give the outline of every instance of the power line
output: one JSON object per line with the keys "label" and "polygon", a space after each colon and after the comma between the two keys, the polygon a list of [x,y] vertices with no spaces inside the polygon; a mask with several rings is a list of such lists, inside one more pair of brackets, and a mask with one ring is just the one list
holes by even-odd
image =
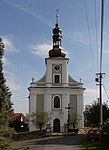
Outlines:
{"label": "power line", "polygon": [[95,69],[93,55],[91,41],[91,37],[89,24],[88,13],[87,9],[86,0],[84,0],[85,9],[86,15],[87,24],[88,30],[89,40],[91,53],[92,63],[93,68],[94,72],[95,75]]}
{"label": "power line", "polygon": [[94,7],[95,5],[95,31],[96,35],[95,33],[96,37],[96,45],[97,57],[97,68],[99,68],[99,59],[98,58],[99,54],[98,51],[99,53],[98,42],[98,34],[97,30],[98,32],[97,27],[97,12],[96,8],[97,4],[96,6],[96,0],[94,1],[95,3]]}
{"label": "power line", "polygon": [[104,16],[104,0],[102,0],[101,9],[101,39],[100,52],[100,74],[102,71],[102,58],[103,44],[103,30]]}
{"label": "power line", "polygon": [[16,97],[13,96],[11,97],[13,97],[15,98],[14,99],[26,96],[28,95],[17,95],[19,96],[15,96]]}
{"label": "power line", "polygon": [[107,97],[109,100],[109,96],[105,87],[103,83],[103,87]]}
{"label": "power line", "polygon": [[18,101],[28,98],[28,96],[24,96],[26,97],[17,98],[13,98],[12,101],[15,101],[13,102]]}

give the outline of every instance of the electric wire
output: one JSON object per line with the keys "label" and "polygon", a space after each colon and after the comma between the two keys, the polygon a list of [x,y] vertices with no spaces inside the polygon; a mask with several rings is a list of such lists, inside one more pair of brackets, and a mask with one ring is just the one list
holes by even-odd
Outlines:
{"label": "electric wire", "polygon": [[13,102],[18,101],[28,98],[28,96],[23,96],[25,97],[16,98],[12,98],[12,101],[15,101]]}
{"label": "electric wire", "polygon": [[103,83],[103,87],[105,92],[108,99],[109,101],[109,96],[105,87]]}
{"label": "electric wire", "polygon": [[19,95],[17,96],[12,96],[14,99],[27,96],[28,95]]}
{"label": "electric wire", "polygon": [[95,69],[94,62],[92,49],[91,38],[90,30],[89,23],[88,14],[87,7],[86,0],[84,0],[85,9],[86,15],[87,26],[88,30],[88,33],[89,37],[88,35],[89,39],[90,47],[91,53],[92,65],[94,72],[95,75]]}
{"label": "electric wire", "polygon": [[12,100],[12,102],[22,101],[27,100],[28,97],[26,97],[22,99]]}
{"label": "electric wire", "polygon": [[102,60],[103,46],[103,30],[104,16],[104,0],[102,0],[101,7],[101,36],[100,49],[100,74],[102,71]]}
{"label": "electric wire", "polygon": [[96,40],[95,44],[96,42],[96,46],[97,58],[97,67],[99,70],[99,53],[98,40],[98,34],[97,30],[98,32],[97,23],[97,9],[96,0],[94,1],[95,3],[94,7],[95,5],[94,9],[95,7],[95,32]]}

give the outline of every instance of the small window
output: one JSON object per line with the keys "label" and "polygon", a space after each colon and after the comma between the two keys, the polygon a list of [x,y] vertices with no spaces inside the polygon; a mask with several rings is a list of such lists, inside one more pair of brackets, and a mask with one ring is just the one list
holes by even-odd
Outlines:
{"label": "small window", "polygon": [[55,41],[53,44],[55,47],[55,45],[59,45],[59,41]]}
{"label": "small window", "polygon": [[57,96],[55,96],[54,99],[54,108],[60,108],[60,98]]}
{"label": "small window", "polygon": [[58,75],[54,75],[54,83],[60,83],[60,76]]}
{"label": "small window", "polygon": [[59,41],[56,41],[56,45],[59,45]]}

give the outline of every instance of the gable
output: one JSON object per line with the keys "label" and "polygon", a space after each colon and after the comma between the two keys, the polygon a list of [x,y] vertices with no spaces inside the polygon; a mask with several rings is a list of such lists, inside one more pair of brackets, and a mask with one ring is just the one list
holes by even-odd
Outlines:
{"label": "gable", "polygon": [[73,84],[78,85],[78,82],[75,80],[69,75],[68,76],[68,82],[69,84]]}
{"label": "gable", "polygon": [[40,83],[45,82],[46,76],[45,74],[42,78],[37,81],[38,82],[42,82]]}

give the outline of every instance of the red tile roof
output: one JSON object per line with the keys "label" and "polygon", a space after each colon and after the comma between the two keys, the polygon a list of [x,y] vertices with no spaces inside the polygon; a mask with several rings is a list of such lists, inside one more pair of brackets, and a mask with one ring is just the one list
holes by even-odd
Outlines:
{"label": "red tile roof", "polygon": [[21,116],[23,116],[23,114],[21,113],[15,113],[12,115],[12,119],[18,119],[20,121],[21,120]]}

